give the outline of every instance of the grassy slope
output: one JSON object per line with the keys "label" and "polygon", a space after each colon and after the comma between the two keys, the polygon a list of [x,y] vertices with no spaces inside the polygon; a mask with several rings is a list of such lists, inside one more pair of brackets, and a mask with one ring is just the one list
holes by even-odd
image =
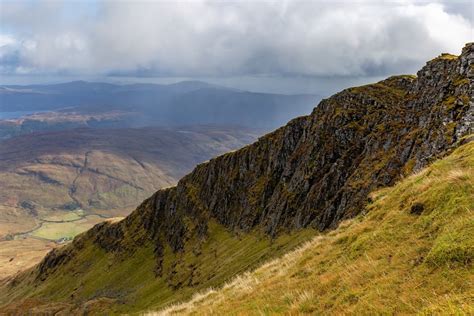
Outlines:
{"label": "grassy slope", "polygon": [[[53,312],[56,304],[60,304],[60,309],[80,314],[86,311],[101,314],[106,310],[110,313],[137,312],[152,308],[159,308],[178,300],[188,299],[198,290],[203,290],[209,286],[220,286],[238,273],[254,268],[265,260],[281,255],[315,235],[316,231],[309,229],[281,236],[272,242],[258,233],[251,233],[239,236],[230,233],[219,224],[211,223],[209,237],[204,240],[197,240],[194,236],[186,245],[186,249],[180,253],[174,253],[168,248],[164,249],[163,270],[164,277],[157,277],[154,272],[156,265],[152,244],[145,244],[130,254],[106,253],[88,240],[80,252],[80,257],[61,267],[59,273],[55,273],[45,283],[34,281],[35,273],[25,277],[21,287],[9,292],[8,286],[0,287],[0,296],[5,304],[4,299],[21,301],[12,305],[0,307],[5,311],[20,314],[27,311],[33,301],[36,311]],[[88,303],[78,307],[71,304],[65,308],[71,299]],[[97,297],[108,297],[112,306],[103,306],[103,299]],[[94,269],[89,269],[90,262],[94,262]],[[77,279],[77,273],[81,273],[80,283]],[[37,301],[40,296],[42,301]]]}
{"label": "grassy slope", "polygon": [[[251,273],[243,274],[219,290],[212,290],[195,296],[191,301],[173,306],[159,313],[170,313],[208,315],[223,315],[272,314],[276,313],[289,314],[413,314],[470,314],[474,312],[474,141],[459,148],[449,156],[436,162],[421,172],[403,180],[395,186],[375,192],[365,214],[344,223],[336,230],[315,238],[299,249],[266,264]],[[421,215],[412,214],[411,209],[417,202],[425,206]]]}
{"label": "grassy slope", "polygon": [[0,280],[21,271],[29,268],[40,262],[51,249],[57,246],[55,243],[42,240],[38,240],[31,238],[24,238],[26,239],[21,239],[9,241],[0,241]]}

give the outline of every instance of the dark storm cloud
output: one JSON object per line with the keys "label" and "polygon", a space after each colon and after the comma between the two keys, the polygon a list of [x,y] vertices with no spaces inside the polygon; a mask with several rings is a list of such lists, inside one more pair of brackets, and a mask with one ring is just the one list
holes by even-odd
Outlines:
{"label": "dark storm cloud", "polygon": [[471,25],[474,23],[474,1],[468,0],[453,0],[451,1],[445,1],[444,4],[446,10],[449,14],[453,14],[460,15],[465,19],[470,21]]}

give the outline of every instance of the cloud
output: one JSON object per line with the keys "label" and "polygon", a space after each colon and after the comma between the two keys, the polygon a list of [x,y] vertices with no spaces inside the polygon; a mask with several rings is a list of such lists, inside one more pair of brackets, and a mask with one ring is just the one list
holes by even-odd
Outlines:
{"label": "cloud", "polygon": [[0,63],[2,72],[14,72],[18,69],[39,73],[111,74],[171,76],[231,76],[254,75],[287,76],[374,76],[415,71],[423,62],[443,52],[459,53],[464,43],[473,40],[473,5],[471,1],[432,2],[410,1],[240,1],[144,1],[130,1],[77,2],[39,1],[33,2],[0,2]]}

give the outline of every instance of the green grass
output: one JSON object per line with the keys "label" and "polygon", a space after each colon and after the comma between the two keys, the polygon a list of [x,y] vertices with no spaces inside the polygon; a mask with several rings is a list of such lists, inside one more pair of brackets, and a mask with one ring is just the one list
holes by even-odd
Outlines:
{"label": "green grass", "polygon": [[[43,222],[41,227],[30,233],[31,236],[51,240],[58,240],[62,238],[70,239],[83,232],[89,229],[96,224],[103,221],[103,219],[97,216],[93,215],[89,215],[82,219],[79,219],[66,222]],[[81,218],[79,217],[74,217],[72,213],[70,217],[62,217],[65,218]]]}
{"label": "green grass", "polygon": [[[298,249],[280,258],[268,262],[254,271],[243,274],[220,289],[214,289],[195,295],[193,299],[170,307],[162,312],[163,314],[196,315],[272,315],[277,314],[294,315],[305,314],[360,315],[401,314],[440,315],[466,315],[474,313],[474,144],[470,143],[458,148],[450,155],[418,173],[402,180],[395,186],[372,193],[372,202],[361,216],[342,223],[338,229],[317,237]],[[423,206],[423,211],[417,215],[411,210],[414,205]]]}
{"label": "green grass", "polygon": [[442,54],[435,59],[436,61],[436,59],[441,60],[457,60],[458,58],[458,56],[452,54],[446,53],[444,53]]}
{"label": "green grass", "polygon": [[76,302],[93,302],[100,297],[112,298],[113,306],[100,307],[100,313],[106,309],[108,313],[133,313],[149,309],[159,308],[179,300],[189,299],[196,291],[205,289],[211,286],[220,286],[238,273],[254,268],[265,260],[281,255],[314,236],[317,232],[311,228],[288,234],[284,234],[273,241],[258,232],[239,235],[231,233],[218,223],[210,222],[207,239],[193,237],[187,242],[183,252],[174,253],[169,247],[164,248],[162,277],[155,274],[157,263],[153,245],[149,243],[134,247],[134,251],[122,254],[119,252],[107,253],[87,240],[73,260],[62,266],[43,282],[33,281],[36,273],[32,272],[14,291],[0,287],[0,297],[4,303],[10,300],[39,300],[49,306],[55,302],[71,303]]}

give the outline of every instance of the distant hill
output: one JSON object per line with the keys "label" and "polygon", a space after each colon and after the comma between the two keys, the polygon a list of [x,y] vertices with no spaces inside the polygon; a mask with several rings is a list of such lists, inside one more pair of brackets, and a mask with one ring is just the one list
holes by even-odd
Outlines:
{"label": "distant hill", "polygon": [[82,114],[101,113],[116,111],[127,113],[127,118],[121,121],[122,126],[132,127],[165,125],[169,126],[199,124],[210,124],[217,125],[228,124],[272,129],[283,124],[293,117],[308,114],[321,98],[314,95],[287,95],[259,93],[238,90],[196,81],[186,81],[168,85],[152,84],[138,84],[118,85],[114,84],[79,81],[49,85],[32,85],[26,86],[10,85],[0,86],[0,112],[37,111],[49,111],[78,112]]}
{"label": "distant hill", "polygon": [[[202,127],[119,129],[80,129],[43,133],[34,133],[16,137],[0,142],[0,205],[18,209],[20,222],[26,222],[25,216],[36,220],[53,212],[61,212],[79,209],[107,216],[124,215],[135,205],[158,189],[176,184],[177,180],[192,169],[195,165],[219,154],[239,148],[255,140],[259,133],[250,129],[236,128],[220,128],[209,126]],[[0,220],[9,213],[0,212]],[[8,226],[15,231],[13,220]]]}

